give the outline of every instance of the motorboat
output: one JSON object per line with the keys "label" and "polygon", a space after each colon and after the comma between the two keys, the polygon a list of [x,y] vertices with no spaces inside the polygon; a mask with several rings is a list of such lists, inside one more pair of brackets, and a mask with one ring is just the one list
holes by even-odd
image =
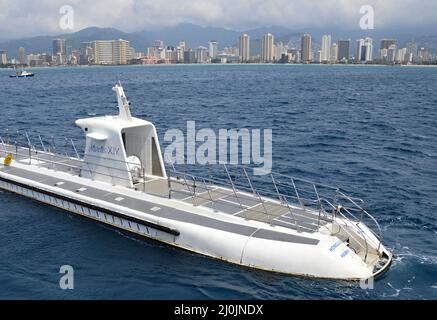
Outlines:
{"label": "motorboat", "polygon": [[21,71],[18,71],[14,74],[10,75],[10,78],[21,78],[34,77],[34,73],[28,72],[24,70],[19,70]]}

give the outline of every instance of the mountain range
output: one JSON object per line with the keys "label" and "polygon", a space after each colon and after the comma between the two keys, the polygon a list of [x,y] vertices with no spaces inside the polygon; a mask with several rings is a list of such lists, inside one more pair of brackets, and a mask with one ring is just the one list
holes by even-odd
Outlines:
{"label": "mountain range", "polygon": [[201,45],[206,47],[210,40],[217,40],[220,48],[237,45],[239,36],[243,33],[248,33],[251,37],[251,55],[259,53],[261,44],[260,40],[263,34],[270,32],[274,34],[276,42],[281,41],[291,47],[300,48],[300,38],[303,33],[311,33],[313,37],[313,48],[319,49],[322,35],[329,33],[333,35],[333,41],[340,38],[348,38],[352,40],[352,50],[354,50],[354,41],[359,38],[369,36],[374,39],[376,49],[378,45],[378,40],[385,37],[397,39],[400,46],[404,46],[408,41],[415,40],[419,46],[424,46],[432,52],[437,52],[437,35],[428,34],[416,35],[387,30],[352,30],[348,31],[340,30],[329,31],[316,29],[310,30],[292,30],[285,27],[277,26],[264,27],[243,31],[239,31],[216,27],[204,27],[189,23],[183,23],[175,26],[152,30],[145,30],[128,33],[112,28],[91,27],[72,33],[27,38],[0,42],[0,50],[6,50],[9,57],[18,57],[18,47],[24,47],[27,54],[44,52],[51,53],[52,49],[52,40],[56,38],[64,38],[67,42],[67,51],[78,49],[82,42],[97,40],[124,39],[130,41],[132,46],[138,51],[146,52],[147,47],[151,47],[156,39],[162,40],[167,45],[177,46],[181,40],[185,40],[189,48],[195,48]]}

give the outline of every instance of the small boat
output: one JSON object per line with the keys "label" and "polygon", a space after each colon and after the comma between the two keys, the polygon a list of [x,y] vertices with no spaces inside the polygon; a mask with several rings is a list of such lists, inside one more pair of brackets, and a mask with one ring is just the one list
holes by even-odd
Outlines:
{"label": "small boat", "polygon": [[86,140],[84,155],[78,153],[75,144],[71,141],[73,155],[57,152],[39,137],[38,144],[33,144],[27,133],[23,136],[26,142],[20,145],[17,138],[0,136],[0,188],[76,214],[89,219],[179,248],[242,266],[291,275],[348,280],[362,280],[377,276],[388,270],[393,255],[382,243],[382,230],[376,219],[366,210],[363,200],[348,195],[341,189],[281,174],[273,173],[263,176],[264,182],[258,182],[259,177],[250,172],[251,168],[220,164],[203,175],[189,174],[186,169],[178,170],[173,163],[165,167],[154,123],[133,117],[123,88],[119,82],[114,86],[120,114],[111,116],[100,116],[76,120],[76,125],[81,128]]}
{"label": "small boat", "polygon": [[22,71],[18,71],[14,74],[10,75],[10,78],[21,78],[34,77],[34,73],[28,72],[24,70],[20,70]]}

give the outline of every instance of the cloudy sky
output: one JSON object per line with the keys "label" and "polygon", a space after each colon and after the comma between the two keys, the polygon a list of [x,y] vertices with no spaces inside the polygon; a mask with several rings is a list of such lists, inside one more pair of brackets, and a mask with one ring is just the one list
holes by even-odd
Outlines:
{"label": "cloudy sky", "polygon": [[215,26],[241,30],[274,25],[284,26],[292,29],[315,28],[359,29],[360,7],[364,5],[371,5],[375,12],[375,28],[407,30],[422,29],[437,30],[437,0],[273,0],[94,0],[90,1],[72,0],[0,0],[0,39],[64,33],[59,24],[61,16],[60,8],[65,5],[70,5],[74,10],[74,32],[89,26],[114,27],[127,32],[173,25],[183,22],[189,22],[205,26]]}

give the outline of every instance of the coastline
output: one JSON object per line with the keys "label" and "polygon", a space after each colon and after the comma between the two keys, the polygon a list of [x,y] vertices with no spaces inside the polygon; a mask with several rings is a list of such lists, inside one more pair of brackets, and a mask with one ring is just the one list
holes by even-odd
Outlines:
{"label": "coastline", "polygon": [[[28,66],[21,69],[33,70],[64,69],[89,68],[106,68],[123,67],[142,68],[140,67],[148,68],[146,67],[155,68],[160,67],[164,68],[169,67],[241,67],[251,67],[257,66],[264,67],[268,66],[277,67],[297,67],[301,66],[316,67],[327,67],[333,68],[337,67],[342,68],[352,68],[377,67],[382,68],[405,67],[412,68],[416,67],[421,68],[436,68],[437,64],[433,65],[421,65],[417,64],[407,65],[395,65],[373,64],[307,64],[295,63],[291,64],[267,63],[251,63],[245,64],[241,63],[229,64],[212,64],[208,63],[202,64],[186,64],[183,63],[179,64],[136,64],[114,65],[67,65],[44,67],[32,67]],[[0,72],[5,71],[9,72],[14,69],[10,67],[5,68],[0,68]]]}

